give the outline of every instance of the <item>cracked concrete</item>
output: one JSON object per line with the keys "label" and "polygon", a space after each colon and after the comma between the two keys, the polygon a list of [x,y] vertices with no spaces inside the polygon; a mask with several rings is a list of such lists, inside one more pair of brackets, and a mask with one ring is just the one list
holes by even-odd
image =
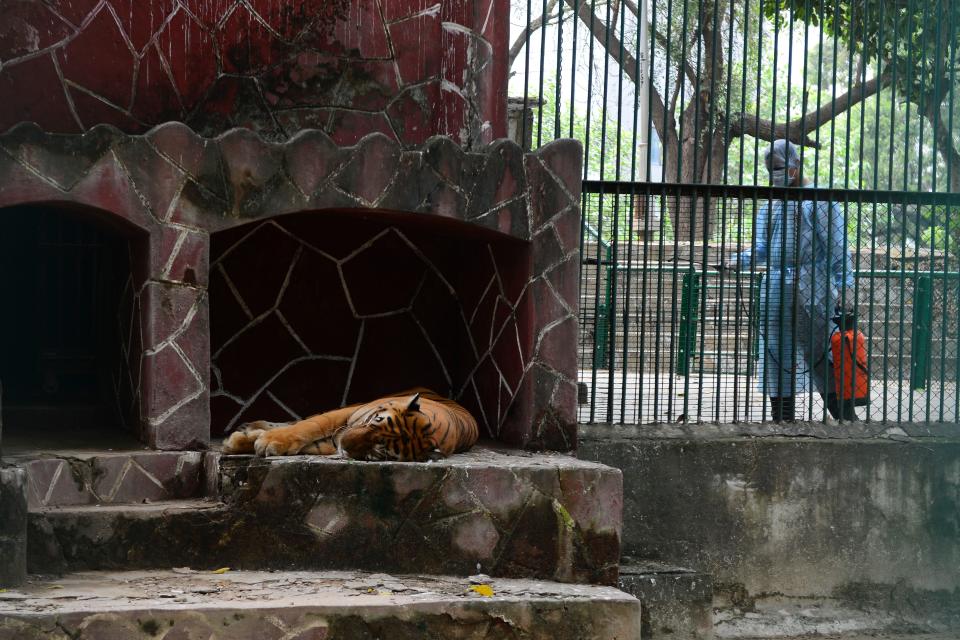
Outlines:
{"label": "cracked concrete", "polygon": [[[156,638],[373,638],[614,638],[623,640],[639,638],[640,601],[611,587],[493,578],[487,577],[413,576],[351,571],[329,572],[212,572],[181,568],[154,572],[80,573],[58,578],[33,576],[23,588],[0,592],[0,638]],[[490,587],[492,596],[478,594],[477,586]]]}

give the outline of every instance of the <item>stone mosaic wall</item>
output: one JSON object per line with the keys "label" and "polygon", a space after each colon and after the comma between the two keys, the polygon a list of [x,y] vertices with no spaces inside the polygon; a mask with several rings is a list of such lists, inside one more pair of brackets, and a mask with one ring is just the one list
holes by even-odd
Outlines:
{"label": "stone mosaic wall", "polygon": [[0,95],[6,96],[0,110],[0,132],[24,120],[35,122],[48,131],[76,133],[105,122],[133,134],[165,121],[182,121],[204,135],[215,135],[234,127],[248,127],[273,140],[287,140],[303,128],[325,129],[339,145],[355,144],[365,134],[378,131],[407,145],[417,145],[436,133],[451,135],[460,145],[475,146],[506,136],[506,62],[509,10],[504,0],[12,0],[0,4]]}
{"label": "stone mosaic wall", "polygon": [[[481,353],[473,380],[485,408],[501,420],[499,440],[536,449],[572,449],[576,443],[576,360],[579,218],[581,149],[575,141],[558,141],[526,155],[513,143],[502,141],[468,154],[449,139],[436,137],[407,151],[381,134],[370,134],[353,147],[340,147],[320,131],[303,132],[284,144],[271,144],[246,129],[235,129],[215,139],[202,138],[181,124],[170,123],[135,137],[101,125],[82,135],[49,135],[28,124],[0,136],[0,207],[31,203],[85,205],[89,214],[113,220],[143,242],[142,258],[134,267],[142,327],[140,422],[149,445],[166,450],[203,446],[210,434],[210,343],[208,285],[210,281],[210,234],[292,213],[311,212],[305,219],[320,219],[329,212],[401,212],[424,225],[426,238],[441,228],[475,228],[474,233],[497,233],[528,246],[529,261],[501,276],[506,306],[490,299],[478,305],[494,305],[490,315],[503,330],[485,366]],[[363,251],[348,261],[342,254],[337,268],[351,280],[380,269],[366,260],[376,252]],[[367,228],[339,225],[340,244],[358,248],[374,237]],[[226,376],[248,376],[262,382],[266,377],[250,359],[235,358]],[[331,269],[334,264],[298,242],[288,247],[307,265],[312,261]],[[466,287],[453,288],[464,312],[472,306]],[[243,294],[242,278],[239,289],[250,313],[225,311],[234,321],[255,316]],[[520,359],[496,354],[512,350],[511,329],[519,338]],[[282,236],[290,221],[254,229]],[[505,420],[503,414],[505,388],[513,392],[512,409]],[[236,270],[226,255],[220,258],[214,272]],[[492,241],[497,269],[507,255]],[[440,266],[433,273],[452,278],[457,268]],[[307,275],[290,280],[294,288],[310,285]],[[394,233],[381,240],[409,247]],[[354,316],[376,315],[376,307],[363,308]],[[458,242],[453,246],[469,255],[471,244]],[[256,308],[259,315],[272,309],[269,302]],[[477,282],[485,286],[491,277],[481,272]],[[414,313],[423,323],[432,318]]]}
{"label": "stone mosaic wall", "polygon": [[327,213],[319,215],[299,214],[216,233],[211,243],[212,428],[216,434],[253,419],[290,420],[418,385],[457,399],[476,416],[488,436],[496,437],[515,396],[531,341],[528,310],[517,307],[524,282],[517,275],[529,272],[529,245],[447,230],[432,232],[407,220]]}
{"label": "stone mosaic wall", "polygon": [[141,312],[139,288],[132,273],[127,273],[116,311],[115,321],[117,325],[117,349],[114,359],[112,378],[117,415],[125,428],[143,437],[140,422],[141,378],[140,358],[143,352],[142,345],[143,327],[141,321]]}

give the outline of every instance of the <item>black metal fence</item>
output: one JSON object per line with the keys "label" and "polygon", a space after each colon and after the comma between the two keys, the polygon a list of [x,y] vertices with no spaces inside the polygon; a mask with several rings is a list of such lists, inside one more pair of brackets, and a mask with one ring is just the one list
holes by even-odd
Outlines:
{"label": "black metal fence", "polygon": [[[839,418],[884,421],[956,421],[960,412],[960,308],[960,105],[957,100],[960,38],[960,4],[950,0],[648,0],[515,0],[511,90],[528,107],[517,129],[535,147],[557,137],[578,137],[585,145],[580,343],[581,419],[586,422],[759,421],[774,418],[768,397],[786,394],[768,387],[764,361],[788,362],[797,419],[821,420],[829,415],[820,387],[804,383],[822,359],[805,352],[795,313],[777,329],[797,336],[774,358],[765,339],[771,277],[763,260],[724,269],[734,254],[758,247],[758,213],[790,210],[786,202],[825,203],[842,221],[851,274],[834,296],[857,316],[857,328],[864,335],[870,402],[840,411]],[[789,187],[771,187],[764,159],[772,139],[791,139],[800,154],[801,177]],[[801,276],[777,293],[792,300]],[[815,340],[810,330],[807,342],[831,342],[836,331]],[[833,316],[833,299],[819,314]]]}

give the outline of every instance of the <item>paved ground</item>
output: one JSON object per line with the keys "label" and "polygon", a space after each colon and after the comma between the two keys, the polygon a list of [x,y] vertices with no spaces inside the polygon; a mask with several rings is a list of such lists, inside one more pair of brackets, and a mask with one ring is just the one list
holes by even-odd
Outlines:
{"label": "paved ground", "polygon": [[897,639],[922,640],[960,640],[960,628],[948,631],[944,622],[918,619],[906,619],[887,612],[854,609],[830,601],[780,598],[770,598],[757,603],[754,611],[744,612],[734,609],[721,610],[714,614],[716,640],[810,640],[828,638],[847,640],[890,640]]}
{"label": "paved ground", "polygon": [[[666,374],[639,374],[631,372],[613,372],[613,413],[608,413],[608,401],[610,397],[609,372],[597,371],[595,381],[595,399],[588,394],[587,402],[579,407],[580,422],[622,422],[628,424],[646,424],[654,422],[675,422],[684,414],[689,421],[729,423],[737,421],[756,422],[769,419],[769,404],[758,390],[756,378],[728,375],[692,375],[688,378]],[[957,383],[932,383],[929,389],[910,391],[908,381],[873,381],[870,406],[857,409],[858,417],[875,421],[900,422],[955,422],[957,418],[958,392]],[[824,409],[820,395],[808,393],[799,398],[796,407],[798,420],[822,420]],[[593,372],[586,370],[579,372],[579,381],[594,386]]]}

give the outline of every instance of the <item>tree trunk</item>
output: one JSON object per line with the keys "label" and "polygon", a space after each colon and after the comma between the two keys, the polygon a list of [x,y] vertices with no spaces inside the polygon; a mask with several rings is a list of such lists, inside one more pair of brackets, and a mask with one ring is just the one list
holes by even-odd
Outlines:
{"label": "tree trunk", "polygon": [[940,103],[928,109],[926,116],[933,128],[940,154],[948,168],[949,191],[953,193],[960,193],[960,153],[957,149],[950,131],[943,121]]}

